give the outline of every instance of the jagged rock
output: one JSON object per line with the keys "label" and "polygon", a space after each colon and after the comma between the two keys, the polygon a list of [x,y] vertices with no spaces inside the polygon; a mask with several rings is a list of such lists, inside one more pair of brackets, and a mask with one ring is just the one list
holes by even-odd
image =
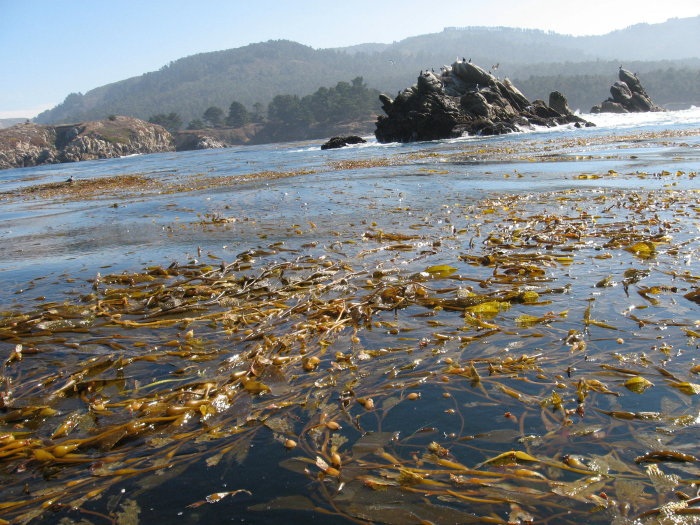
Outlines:
{"label": "jagged rock", "polygon": [[626,70],[620,67],[619,74],[619,80],[610,87],[611,97],[602,103],[593,107],[591,113],[611,112],[616,113],[639,112],[656,112],[665,110],[655,105],[641,84],[637,75]]}
{"label": "jagged rock", "polygon": [[537,99],[532,102],[530,111],[536,116],[543,120],[552,119],[556,119],[562,115],[552,108],[547,105],[543,100]]}
{"label": "jagged rock", "polygon": [[561,92],[557,91],[552,91],[549,96],[549,106],[561,115],[569,115],[573,114],[573,112],[568,105],[568,101],[566,97]]}
{"label": "jagged rock", "polygon": [[491,106],[486,99],[481,93],[475,91],[466,94],[460,98],[460,105],[465,111],[484,118],[493,118],[493,111],[491,111]]}
{"label": "jagged rock", "polygon": [[618,76],[619,76],[620,81],[625,83],[631,91],[636,93],[640,93],[648,97],[638,78],[636,74],[630,72],[620,67]]}
{"label": "jagged rock", "polygon": [[160,126],[129,117],[114,117],[106,120],[94,121],[73,125],[48,126],[29,123],[21,124],[0,131],[0,169],[34,166],[44,164],[118,157],[132,154],[174,151],[173,139],[169,132]]}
{"label": "jagged rock", "polygon": [[610,89],[613,101],[624,106],[628,105],[632,98],[632,92],[626,83],[617,81],[613,84]]}
{"label": "jagged rock", "polygon": [[333,137],[321,146],[322,150],[342,148],[348,145],[353,144],[366,143],[366,140],[359,136],[353,135],[348,136],[337,136]]}
{"label": "jagged rock", "polygon": [[[570,123],[589,126],[593,125],[567,111],[562,112],[549,107],[542,101],[531,102],[507,79],[500,81],[490,73],[470,62],[458,61],[449,66],[444,66],[439,76],[430,71],[421,72],[415,84],[399,93],[394,100],[385,94],[379,95],[385,114],[379,117],[376,124],[375,135],[380,142],[404,142],[433,140],[456,137],[466,134],[490,135],[509,133],[517,130],[523,126],[533,125],[552,126]],[[568,108],[564,97],[564,109]]]}

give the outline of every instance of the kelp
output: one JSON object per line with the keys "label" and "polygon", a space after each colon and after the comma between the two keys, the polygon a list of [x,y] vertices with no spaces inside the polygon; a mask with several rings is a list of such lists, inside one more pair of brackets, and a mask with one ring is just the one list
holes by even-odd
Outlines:
{"label": "kelp", "polygon": [[[318,513],[357,523],[581,523],[640,523],[671,515],[681,524],[697,515],[700,474],[692,431],[697,421],[695,293],[698,277],[678,265],[697,251],[697,240],[685,219],[694,196],[678,191],[614,191],[592,195],[564,192],[514,195],[450,205],[450,223],[418,233],[414,221],[384,229],[372,225],[355,237],[324,246],[294,239],[245,251],[230,259],[220,256],[93,276],[73,300],[7,308],[0,315],[0,341],[4,352],[0,402],[0,458],[4,473],[0,519],[22,523],[55,511],[118,521],[119,508],[95,505],[107,494],[130,481],[150,488],[196,464],[211,469],[256,461],[261,442],[288,455],[279,468],[290,471],[297,493],[250,505],[252,511],[291,510]],[[255,496],[242,478],[232,489],[193,495],[181,507],[202,510],[210,504]],[[208,219],[207,226],[226,228],[230,221]]]}

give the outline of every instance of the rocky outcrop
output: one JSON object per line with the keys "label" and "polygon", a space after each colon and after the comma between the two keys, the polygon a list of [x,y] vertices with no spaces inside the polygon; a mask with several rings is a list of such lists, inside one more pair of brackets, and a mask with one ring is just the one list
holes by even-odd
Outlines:
{"label": "rocky outcrop", "polygon": [[561,92],[557,91],[550,92],[549,101],[549,106],[553,109],[558,113],[562,115],[572,115],[573,112],[568,105],[568,101],[566,97]]}
{"label": "rocky outcrop", "polygon": [[605,112],[614,113],[645,112],[652,112],[665,111],[664,109],[657,106],[653,102],[641,84],[637,75],[626,70],[620,67],[619,72],[619,81],[614,83],[611,87],[610,90],[612,96],[600,104],[595,106],[591,109],[591,113],[601,113]]}
{"label": "rocky outcrop", "polygon": [[379,117],[376,124],[375,135],[380,142],[405,142],[444,139],[466,135],[494,135],[518,131],[524,126],[553,126],[572,123],[579,127],[594,125],[568,112],[564,113],[557,111],[542,101],[530,102],[508,79],[500,80],[475,64],[462,60],[442,68],[439,74],[429,71],[420,73],[416,84],[399,93],[395,100],[385,95],[379,95],[385,115]]}
{"label": "rocky outcrop", "polygon": [[176,131],[172,133],[175,145],[176,151],[182,151],[225,148],[233,146],[252,144],[254,139],[263,127],[263,123],[249,123],[244,126],[236,128],[231,127],[221,128],[209,128],[198,130],[188,130]]}
{"label": "rocky outcrop", "polygon": [[366,141],[361,137],[354,135],[348,136],[337,136],[333,137],[321,146],[321,150],[334,149],[341,148],[353,144],[366,143]]}
{"label": "rocky outcrop", "polygon": [[179,132],[174,135],[176,150],[179,151],[201,150],[208,149],[219,149],[229,147],[227,143],[205,134],[195,133]]}
{"label": "rocky outcrop", "polygon": [[27,123],[0,130],[0,169],[35,166],[36,165],[120,157],[125,155],[174,151],[173,139],[169,132],[160,126],[129,117],[113,117],[105,120],[85,122],[81,124],[49,126]]}

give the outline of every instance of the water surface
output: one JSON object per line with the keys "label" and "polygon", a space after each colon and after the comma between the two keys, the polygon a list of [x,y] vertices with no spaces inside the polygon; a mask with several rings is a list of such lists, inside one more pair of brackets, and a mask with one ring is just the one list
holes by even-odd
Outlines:
{"label": "water surface", "polygon": [[[0,346],[5,364],[2,432],[27,443],[4,459],[2,519],[41,522],[195,522],[444,523],[461,522],[652,523],[673,508],[675,523],[693,522],[698,473],[696,382],[698,249],[697,177],[700,146],[700,112],[695,109],[664,114],[591,116],[599,128],[534,130],[516,135],[400,145],[370,143],[326,152],[313,142],[161,154],[3,171],[0,210],[2,320]],[[132,176],[154,182],[76,198],[69,190],[53,196],[27,191],[36,185]],[[66,457],[53,454],[65,445],[76,446]],[[56,430],[74,420],[69,432]]]}

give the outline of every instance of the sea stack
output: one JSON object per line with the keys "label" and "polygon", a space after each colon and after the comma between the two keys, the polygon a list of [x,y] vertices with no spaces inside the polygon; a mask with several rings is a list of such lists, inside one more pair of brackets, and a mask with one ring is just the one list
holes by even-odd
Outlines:
{"label": "sea stack", "polygon": [[595,106],[591,109],[591,113],[605,113],[657,112],[666,110],[657,106],[651,99],[641,84],[637,75],[626,70],[620,67],[619,72],[619,80],[611,86],[610,91],[612,96],[600,104]]}
{"label": "sea stack", "polygon": [[462,60],[441,68],[441,72],[422,71],[415,84],[399,93],[395,99],[383,94],[380,98],[385,115],[379,116],[376,125],[375,135],[379,142],[401,142],[424,141],[458,137],[464,135],[496,135],[518,131],[522,128],[535,125],[550,127],[566,124],[574,124],[578,127],[594,125],[569,112],[561,113],[540,100],[530,102],[507,78],[502,81],[476,64]]}

